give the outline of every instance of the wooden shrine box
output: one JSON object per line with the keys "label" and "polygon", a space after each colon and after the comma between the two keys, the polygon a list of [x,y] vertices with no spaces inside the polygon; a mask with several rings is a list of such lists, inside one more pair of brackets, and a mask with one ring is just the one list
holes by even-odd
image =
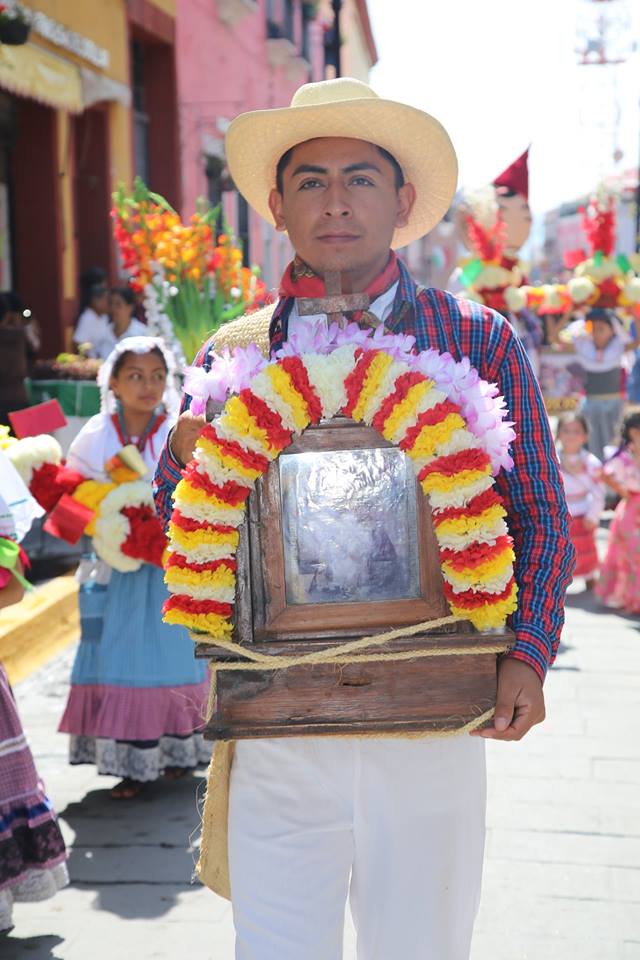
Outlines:
{"label": "wooden shrine box", "polygon": [[[428,505],[404,453],[388,444],[375,430],[342,417],[310,428],[274,462],[249,499],[247,520],[241,529],[238,563],[234,640],[257,651],[284,655],[323,649],[364,636],[449,615],[443,594],[439,558]],[[277,736],[426,731],[458,728],[496,704],[496,643],[511,644],[510,630],[479,633],[470,624],[461,622],[389,643],[385,650],[412,650],[437,647],[451,654],[396,661],[301,665],[279,670],[218,671],[217,696],[205,733],[211,740]],[[197,656],[223,661],[232,655],[213,644],[200,643]],[[479,652],[455,655],[456,648],[473,645]]]}

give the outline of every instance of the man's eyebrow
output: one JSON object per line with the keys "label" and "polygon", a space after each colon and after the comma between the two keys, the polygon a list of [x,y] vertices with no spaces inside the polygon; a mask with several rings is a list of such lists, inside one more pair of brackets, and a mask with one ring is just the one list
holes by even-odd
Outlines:
{"label": "man's eyebrow", "polygon": [[[303,174],[316,174],[325,175],[329,173],[328,169],[319,165],[309,164],[300,164],[294,170],[291,175],[293,177]],[[380,168],[375,164],[371,162],[363,162],[354,163],[342,168],[341,173],[347,174],[369,170],[370,171],[381,172]]]}
{"label": "man's eyebrow", "polygon": [[371,162],[356,162],[358,163],[351,164],[341,170],[344,173],[350,173],[368,170],[381,173],[380,168],[375,164]]}
{"label": "man's eyebrow", "polygon": [[328,174],[328,169],[319,165],[307,164],[300,164],[291,174],[292,177],[297,175],[309,173],[324,174]]}

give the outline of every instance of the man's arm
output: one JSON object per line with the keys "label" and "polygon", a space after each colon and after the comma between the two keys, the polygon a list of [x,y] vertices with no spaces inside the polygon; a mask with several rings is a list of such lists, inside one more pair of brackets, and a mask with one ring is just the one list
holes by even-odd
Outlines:
{"label": "man's arm", "polygon": [[[173,508],[172,494],[181,478],[181,471],[192,455],[196,440],[205,422],[204,417],[194,417],[189,410],[192,398],[185,393],[182,400],[179,419],[169,434],[159,459],[153,482],[153,490],[157,513],[164,525],[168,526]],[[209,370],[211,361],[209,353],[210,341],[207,341],[196,356],[192,366],[199,366]]]}
{"label": "man's arm", "polygon": [[558,649],[564,618],[564,595],[574,567],[574,551],[568,534],[568,512],[549,423],[542,397],[525,352],[518,338],[512,335],[511,344],[497,374],[498,387],[505,398],[511,419],[515,421],[516,439],[513,446],[514,469],[509,472],[501,472],[496,481],[496,488],[503,498],[508,515],[507,520],[516,550],[515,574],[519,589],[517,612],[512,616],[511,625],[516,635],[516,644],[510,656],[532,666],[542,681]]}
{"label": "man's arm", "polygon": [[502,349],[495,352],[500,358],[498,369],[492,374],[504,396],[517,435],[513,448],[514,469],[498,476],[495,487],[505,502],[508,524],[516,552],[515,575],[519,589],[517,610],[510,619],[516,638],[514,648],[499,664],[497,701],[494,726],[477,734],[494,739],[518,740],[535,724],[544,719],[544,701],[542,686],[548,667],[555,658],[564,621],[564,595],[575,564],[574,550],[568,535],[568,513],[551,432],[541,394],[522,344],[506,325],[499,331]]}

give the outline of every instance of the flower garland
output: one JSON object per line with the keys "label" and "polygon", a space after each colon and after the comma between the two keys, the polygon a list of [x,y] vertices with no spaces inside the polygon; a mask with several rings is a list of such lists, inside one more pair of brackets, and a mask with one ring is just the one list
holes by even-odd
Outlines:
{"label": "flower garland", "polygon": [[[201,431],[194,455],[175,490],[165,577],[171,596],[164,606],[164,620],[223,639],[231,639],[239,527],[245,517],[245,503],[256,480],[304,428],[339,413],[370,425],[409,456],[424,493],[429,497],[440,555],[445,595],[453,614],[469,620],[479,629],[501,626],[516,607],[517,586],[513,575],[514,552],[505,521],[506,511],[494,487],[493,472],[511,464],[506,437],[514,437],[502,401],[469,364],[432,351],[409,355],[409,338],[353,330],[337,333],[330,328],[325,337],[326,352],[295,352],[297,344],[291,340],[275,361],[263,361],[227,401],[220,417]],[[191,376],[191,387],[197,380],[203,401],[207,378]],[[219,369],[208,385],[220,391]],[[453,397],[465,400],[466,410]]]}

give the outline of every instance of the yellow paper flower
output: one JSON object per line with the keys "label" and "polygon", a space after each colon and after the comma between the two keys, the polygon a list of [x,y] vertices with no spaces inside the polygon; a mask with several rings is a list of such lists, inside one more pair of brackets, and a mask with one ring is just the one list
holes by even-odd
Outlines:
{"label": "yellow paper flower", "polygon": [[381,352],[377,354],[369,366],[366,373],[361,391],[357,402],[353,410],[352,417],[355,420],[362,420],[366,408],[381,384],[385,374],[393,362],[393,358],[387,354]]}
{"label": "yellow paper flower", "polygon": [[273,388],[282,399],[286,402],[290,409],[292,417],[298,431],[302,431],[310,423],[306,402],[294,387],[292,379],[288,372],[278,365],[270,365],[265,372]]}

